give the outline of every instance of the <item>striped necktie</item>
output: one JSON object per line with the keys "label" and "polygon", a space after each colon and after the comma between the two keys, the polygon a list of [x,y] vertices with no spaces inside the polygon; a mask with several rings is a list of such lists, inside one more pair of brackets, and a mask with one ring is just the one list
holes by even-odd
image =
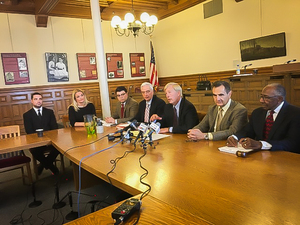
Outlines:
{"label": "striped necktie", "polygon": [[150,104],[146,103],[146,107],[144,117],[144,122],[147,123],[149,122],[149,118]]}
{"label": "striped necktie", "polygon": [[265,122],[263,134],[264,134],[264,140],[267,140],[269,135],[269,133],[273,125],[274,121],[273,117],[274,111],[272,110],[271,109],[270,113],[266,119],[266,122]]}

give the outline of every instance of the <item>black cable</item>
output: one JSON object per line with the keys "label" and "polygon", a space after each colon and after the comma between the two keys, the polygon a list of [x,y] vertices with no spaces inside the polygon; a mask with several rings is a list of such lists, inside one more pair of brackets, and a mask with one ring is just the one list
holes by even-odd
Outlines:
{"label": "black cable", "polygon": [[66,153],[70,150],[77,148],[86,146],[97,142],[98,141],[99,141],[108,136],[110,135],[108,134],[96,140],[86,144],[72,147],[66,150],[63,154],[64,157]]}
{"label": "black cable", "polygon": [[139,158],[140,168],[142,168],[145,172],[145,173],[141,175],[140,179],[140,183],[141,183],[149,188],[144,192],[143,193],[140,198],[140,201],[149,194],[151,190],[151,186],[148,184],[142,181],[148,174],[148,170],[144,167],[143,168],[141,160],[144,156],[145,158],[145,156],[147,152],[145,146],[143,146],[144,154]]}
{"label": "black cable", "polygon": [[114,171],[116,167],[118,162],[122,159],[124,158],[130,153],[134,152],[136,149],[136,145],[134,145],[134,149],[129,151],[125,151],[123,155],[120,157],[115,158],[114,160],[110,160],[110,163],[113,164],[112,168],[106,175],[108,179],[110,184],[112,185],[111,178],[110,180],[109,174],[113,172]]}

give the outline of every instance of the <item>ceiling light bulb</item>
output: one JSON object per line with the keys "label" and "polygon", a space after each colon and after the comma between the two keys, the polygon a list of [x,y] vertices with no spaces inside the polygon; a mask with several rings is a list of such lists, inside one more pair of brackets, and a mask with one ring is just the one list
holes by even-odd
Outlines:
{"label": "ceiling light bulb", "polygon": [[156,16],[155,15],[151,15],[149,18],[151,24],[153,25],[157,24],[158,20]]}
{"label": "ceiling light bulb", "polygon": [[127,29],[128,25],[128,22],[124,20],[122,22],[121,20],[120,27],[122,29]]}
{"label": "ceiling light bulb", "polygon": [[135,24],[137,27],[141,27],[142,25],[141,21],[137,20],[136,19]]}
{"label": "ceiling light bulb", "polygon": [[116,25],[120,25],[121,21],[121,18],[119,16],[115,16],[112,18],[111,25],[111,26],[115,28],[118,26]]}
{"label": "ceiling light bulb", "polygon": [[135,19],[133,14],[131,13],[127,13],[124,18],[125,18],[125,21],[129,23],[132,23]]}
{"label": "ceiling light bulb", "polygon": [[149,15],[147,12],[143,12],[140,17],[140,20],[144,23],[146,23],[148,20],[150,16]]}

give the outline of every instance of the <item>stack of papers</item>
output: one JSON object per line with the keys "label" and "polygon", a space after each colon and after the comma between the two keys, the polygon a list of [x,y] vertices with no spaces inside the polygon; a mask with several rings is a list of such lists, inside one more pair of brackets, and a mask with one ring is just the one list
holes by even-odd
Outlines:
{"label": "stack of papers", "polygon": [[220,151],[229,153],[236,154],[237,151],[243,152],[247,152],[245,153],[253,151],[253,149],[246,149],[242,147],[231,147],[223,146],[225,147],[220,147],[219,149]]}

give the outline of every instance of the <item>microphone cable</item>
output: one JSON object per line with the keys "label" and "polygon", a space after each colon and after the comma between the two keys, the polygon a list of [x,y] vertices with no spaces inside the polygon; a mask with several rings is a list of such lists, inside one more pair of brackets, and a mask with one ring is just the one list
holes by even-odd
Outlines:
{"label": "microphone cable", "polygon": [[[78,181],[79,183],[77,203],[78,209],[77,208],[78,212],[78,218],[80,218],[79,202],[80,198],[81,188],[81,165],[83,160],[95,155],[99,153],[103,152],[112,148],[123,141],[123,139],[120,139],[120,140],[111,146],[106,148],[93,153],[82,158],[79,163],[79,181]],[[105,137],[104,135],[103,139]]]}

